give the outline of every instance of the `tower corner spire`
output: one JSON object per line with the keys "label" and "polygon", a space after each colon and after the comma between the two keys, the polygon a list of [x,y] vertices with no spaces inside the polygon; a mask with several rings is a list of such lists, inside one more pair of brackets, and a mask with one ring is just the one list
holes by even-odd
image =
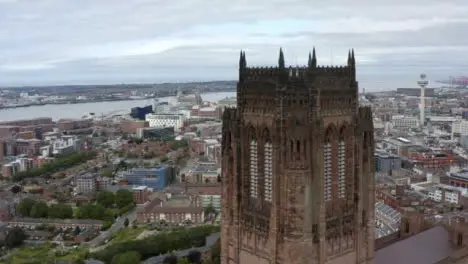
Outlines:
{"label": "tower corner spire", "polygon": [[282,48],[280,48],[279,55],[278,63],[279,67],[280,68],[284,69],[285,68],[285,64],[284,55]]}

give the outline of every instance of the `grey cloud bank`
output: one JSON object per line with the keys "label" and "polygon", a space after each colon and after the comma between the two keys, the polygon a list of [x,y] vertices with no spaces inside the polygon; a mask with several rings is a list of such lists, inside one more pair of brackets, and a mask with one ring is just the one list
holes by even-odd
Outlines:
{"label": "grey cloud bank", "polygon": [[0,86],[74,84],[219,80],[236,78],[239,49],[246,49],[248,65],[273,65],[277,63],[278,48],[283,46],[288,64],[305,64],[308,52],[313,46],[317,47],[319,64],[345,64],[348,47],[356,49],[360,86],[372,90],[409,86],[414,86],[419,73],[426,72],[431,80],[444,79],[451,75],[468,75],[467,59],[468,43],[468,1],[458,1],[415,0],[411,1],[330,0],[319,4],[304,0],[215,1],[199,0],[158,1],[153,0],[66,0],[0,0]]}

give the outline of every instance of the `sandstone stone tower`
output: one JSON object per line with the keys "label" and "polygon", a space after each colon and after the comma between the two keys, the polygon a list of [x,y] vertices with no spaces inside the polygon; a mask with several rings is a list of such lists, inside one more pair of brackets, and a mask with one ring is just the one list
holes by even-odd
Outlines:
{"label": "sandstone stone tower", "polygon": [[373,128],[371,108],[359,106],[354,51],[349,51],[347,65],[338,67],[318,66],[314,48],[306,67],[286,67],[283,53],[280,49],[278,68],[251,68],[247,66],[245,53],[241,51],[239,65],[239,80],[237,86],[237,107],[226,109],[223,116],[223,156],[222,173],[223,189],[221,253],[222,264],[329,264],[348,263],[368,264],[373,263],[374,245],[374,209]]}

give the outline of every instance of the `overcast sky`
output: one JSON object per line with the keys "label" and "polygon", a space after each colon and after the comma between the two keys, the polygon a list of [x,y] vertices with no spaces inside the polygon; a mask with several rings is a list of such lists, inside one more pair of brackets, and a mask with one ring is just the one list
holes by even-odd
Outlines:
{"label": "overcast sky", "polygon": [[0,0],[0,85],[32,85],[152,82],[174,82],[236,79],[239,53],[240,48],[246,50],[248,65],[276,65],[279,46],[284,48],[287,65],[305,65],[309,50],[316,46],[319,64],[345,64],[348,48],[355,48],[360,87],[370,90],[414,86],[420,73],[425,72],[430,80],[445,79],[449,76],[468,75],[468,1],[432,0],[332,0],[322,1],[300,0],[238,0],[234,1],[184,0],[162,1],[156,0]]}

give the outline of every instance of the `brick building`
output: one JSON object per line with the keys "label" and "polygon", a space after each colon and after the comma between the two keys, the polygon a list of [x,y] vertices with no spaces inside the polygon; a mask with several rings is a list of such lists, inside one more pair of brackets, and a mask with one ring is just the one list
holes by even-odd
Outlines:
{"label": "brick building", "polygon": [[39,154],[39,150],[41,145],[41,141],[37,139],[17,139],[16,142],[16,155],[26,154],[27,155],[31,157]]}
{"label": "brick building", "polygon": [[468,169],[463,169],[463,170],[459,172],[455,172],[449,173],[447,183],[448,184],[452,186],[466,188],[468,188]]}
{"label": "brick building", "polygon": [[237,108],[227,108],[223,115],[222,169],[223,191],[221,242],[221,263],[283,263],[294,264],[313,263],[322,264],[357,263],[364,264],[373,263],[374,253],[374,180],[373,152],[374,148],[372,114],[370,107],[359,107],[354,53],[349,53],[347,66],[338,67],[318,67],[314,49],[307,67],[286,68],[282,50],[279,56],[279,65],[275,68],[247,68],[245,53],[241,53],[239,65],[239,79],[237,87]]}
{"label": "brick building", "polygon": [[151,196],[152,192],[150,191],[148,187],[144,186],[136,186],[138,187],[133,187],[132,190],[133,199],[136,204],[143,204],[151,200]]}
{"label": "brick building", "polygon": [[446,152],[438,152],[436,153],[420,153],[410,154],[409,156],[414,163],[416,167],[419,167],[427,169],[434,169],[447,168],[451,165],[457,164],[457,158],[453,154]]}
{"label": "brick building", "polygon": [[222,111],[221,107],[201,107],[197,105],[192,107],[190,115],[193,119],[219,119],[222,113]]}
{"label": "brick building", "polygon": [[66,131],[79,129],[83,129],[91,127],[92,123],[93,122],[89,119],[62,119],[57,122],[58,127],[60,131]]}
{"label": "brick building", "polygon": [[120,128],[123,133],[128,133],[132,134],[137,133],[137,130],[141,128],[144,128],[149,127],[149,123],[146,121],[140,120],[136,121],[128,120],[124,120],[126,121],[122,121],[120,125]]}
{"label": "brick building", "polygon": [[184,197],[173,197],[165,201],[158,199],[152,201],[142,209],[137,212],[137,221],[140,223],[155,223],[179,225],[180,224],[200,224],[204,223],[204,209],[195,197]]}
{"label": "brick building", "polygon": [[0,126],[0,137],[10,137],[19,132],[20,131],[20,127],[19,126],[1,125]]}
{"label": "brick building", "polygon": [[31,119],[23,119],[19,120],[9,121],[0,122],[0,126],[22,126],[20,127],[28,126],[47,125],[53,124],[52,118],[35,118]]}

